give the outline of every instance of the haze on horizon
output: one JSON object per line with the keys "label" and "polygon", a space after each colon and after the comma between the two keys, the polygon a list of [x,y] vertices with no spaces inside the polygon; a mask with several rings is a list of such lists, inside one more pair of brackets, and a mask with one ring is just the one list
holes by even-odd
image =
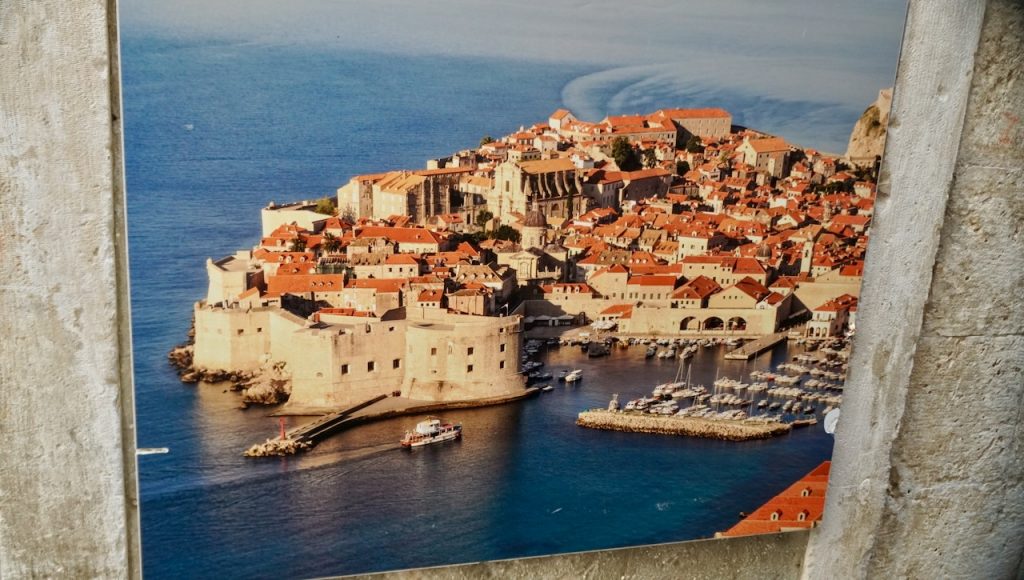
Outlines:
{"label": "haze on horizon", "polygon": [[[597,120],[610,113],[646,112],[664,106],[708,105],[724,94],[741,94],[754,110],[736,111],[738,122],[787,136],[804,145],[833,148],[840,145],[839,126],[849,129],[880,89],[893,84],[906,10],[905,0],[866,0],[854,3],[835,0],[726,0],[712,3],[689,0],[636,0],[626,3],[603,0],[529,0],[479,3],[468,0],[437,0],[428,3],[379,0],[370,3],[347,0],[297,0],[284,4],[269,0],[180,0],[171,4],[154,0],[125,0],[120,3],[121,34],[134,39],[151,37],[313,47],[329,50],[380,52],[401,55],[432,55],[537,61],[540,72],[545,62],[584,65],[595,71],[569,82],[562,90],[563,103],[584,119]],[[771,117],[779,101],[809,103],[807,119]],[[815,139],[814,124],[832,124],[830,136]]]}

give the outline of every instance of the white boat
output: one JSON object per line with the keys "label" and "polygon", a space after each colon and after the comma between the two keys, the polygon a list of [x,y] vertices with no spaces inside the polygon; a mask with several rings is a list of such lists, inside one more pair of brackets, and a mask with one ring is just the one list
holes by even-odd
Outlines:
{"label": "white boat", "polygon": [[578,382],[582,379],[583,371],[580,369],[576,369],[566,374],[565,378],[565,382],[570,383]]}
{"label": "white boat", "polygon": [[550,392],[554,390],[554,387],[551,385],[545,385],[539,388],[545,392]]}
{"label": "white boat", "polygon": [[407,431],[405,435],[400,442],[403,447],[412,448],[445,441],[453,440],[461,437],[462,429],[461,424],[443,423],[438,419],[432,418],[418,423],[413,431]]}

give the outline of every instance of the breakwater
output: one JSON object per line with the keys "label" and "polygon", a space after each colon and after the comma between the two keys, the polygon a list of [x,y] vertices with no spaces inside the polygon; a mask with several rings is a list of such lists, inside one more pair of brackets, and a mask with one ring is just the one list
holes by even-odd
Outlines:
{"label": "breakwater", "polygon": [[576,425],[596,429],[685,436],[734,441],[765,439],[789,433],[792,428],[789,424],[751,420],[713,420],[692,417],[660,416],[602,410],[592,410],[579,413]]}

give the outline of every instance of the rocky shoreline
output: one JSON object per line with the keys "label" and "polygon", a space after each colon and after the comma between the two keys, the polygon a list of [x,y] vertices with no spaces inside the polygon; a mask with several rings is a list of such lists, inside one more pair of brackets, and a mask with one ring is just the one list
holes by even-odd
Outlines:
{"label": "rocky shoreline", "polygon": [[291,391],[291,380],[282,363],[270,363],[253,371],[236,371],[221,369],[210,369],[193,366],[194,354],[194,344],[190,342],[174,347],[168,354],[168,360],[176,369],[182,383],[193,384],[202,382],[211,383],[231,382],[231,391],[240,391],[242,395],[242,409],[251,404],[274,405],[287,401]]}
{"label": "rocky shoreline", "polygon": [[602,410],[582,411],[578,416],[577,425],[588,428],[632,432],[687,436],[732,441],[741,441],[765,439],[789,433],[793,429],[790,425],[782,423],[743,421],[715,421],[702,418],[646,415]]}

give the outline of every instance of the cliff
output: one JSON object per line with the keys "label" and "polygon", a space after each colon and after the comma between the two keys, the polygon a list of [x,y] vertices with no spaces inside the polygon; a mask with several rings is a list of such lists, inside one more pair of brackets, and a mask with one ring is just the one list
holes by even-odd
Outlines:
{"label": "cliff", "polygon": [[892,98],[892,88],[880,90],[877,100],[864,111],[855,125],[851,134],[846,155],[853,164],[862,165],[871,165],[877,157],[883,153]]}

